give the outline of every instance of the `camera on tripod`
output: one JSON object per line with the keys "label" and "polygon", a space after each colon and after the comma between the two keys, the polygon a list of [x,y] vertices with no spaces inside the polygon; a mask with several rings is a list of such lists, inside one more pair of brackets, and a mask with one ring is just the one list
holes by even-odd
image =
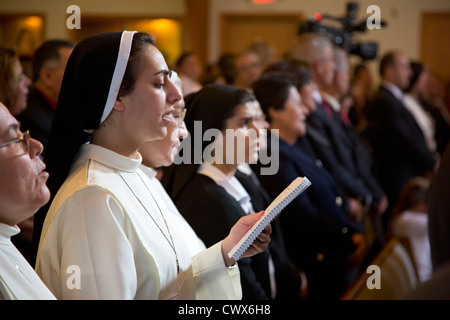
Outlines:
{"label": "camera on tripod", "polygon": [[[354,32],[367,32],[367,18],[357,23],[356,19],[359,7],[359,4],[355,2],[348,2],[346,15],[343,17],[336,17],[325,14],[324,15],[316,14],[314,19],[310,19],[300,25],[299,34],[307,32],[312,32],[322,34],[326,36],[336,45],[346,50],[349,54],[353,54],[358,56],[365,60],[371,60],[376,58],[378,50],[378,43],[374,42],[355,42],[352,38]],[[324,19],[337,21],[341,26],[341,28],[337,28],[332,26],[328,26],[321,23]],[[385,26],[387,23],[381,20],[381,26]]]}

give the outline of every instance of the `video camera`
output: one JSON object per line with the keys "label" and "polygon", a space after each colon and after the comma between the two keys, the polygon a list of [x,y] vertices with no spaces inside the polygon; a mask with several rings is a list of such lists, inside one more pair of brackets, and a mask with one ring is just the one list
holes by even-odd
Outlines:
{"label": "video camera", "polygon": [[[355,42],[351,39],[354,32],[363,32],[367,31],[367,19],[357,22],[354,20],[356,19],[359,7],[358,3],[354,2],[347,2],[347,14],[343,17],[336,17],[324,14],[325,15],[316,14],[314,19],[310,19],[300,25],[299,34],[307,32],[312,32],[322,34],[326,36],[336,45],[344,49],[350,54],[358,55],[364,60],[371,60],[376,58],[378,50],[378,43],[374,42]],[[322,25],[321,20],[326,19],[337,21],[342,25],[341,29],[331,26]],[[381,20],[381,26],[386,26],[385,22]]]}

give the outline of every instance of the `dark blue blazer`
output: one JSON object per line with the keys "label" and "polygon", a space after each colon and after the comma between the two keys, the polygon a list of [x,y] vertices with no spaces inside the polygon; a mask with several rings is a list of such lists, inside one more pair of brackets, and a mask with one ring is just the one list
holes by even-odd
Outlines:
{"label": "dark blue blazer", "polygon": [[254,171],[269,194],[273,199],[298,176],[305,176],[311,181],[312,185],[283,210],[278,218],[280,222],[288,254],[294,263],[306,273],[310,286],[310,299],[337,299],[347,287],[346,278],[348,270],[344,259],[355,249],[350,237],[353,233],[362,231],[346,215],[339,204],[341,203],[333,178],[323,167],[318,166],[312,158],[295,145],[291,146],[283,140],[279,139],[279,150],[271,150],[271,141],[272,137],[269,133],[268,142],[269,153],[279,152],[279,169],[275,175],[260,175],[260,165],[254,166]]}
{"label": "dark blue blazer", "polygon": [[[316,111],[308,115],[307,119],[308,131],[306,139],[310,139],[317,156],[323,163],[329,172],[333,175],[338,186],[346,195],[355,199],[359,198],[363,204],[371,200],[372,196],[371,192],[357,168],[353,154],[354,147],[346,132],[343,129],[339,122],[339,115],[333,110],[331,110],[333,118],[327,115],[322,105],[318,103]],[[327,144],[318,139],[319,136],[327,142]]]}

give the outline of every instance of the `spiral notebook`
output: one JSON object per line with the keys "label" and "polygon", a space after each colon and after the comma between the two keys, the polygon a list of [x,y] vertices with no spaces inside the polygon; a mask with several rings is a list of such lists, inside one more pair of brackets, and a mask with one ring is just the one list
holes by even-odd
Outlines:
{"label": "spiral notebook", "polygon": [[278,196],[267,208],[264,214],[242,238],[233,248],[228,254],[229,258],[233,258],[237,261],[263,230],[280,212],[283,209],[306,189],[312,184],[306,177],[298,177],[287,187]]}

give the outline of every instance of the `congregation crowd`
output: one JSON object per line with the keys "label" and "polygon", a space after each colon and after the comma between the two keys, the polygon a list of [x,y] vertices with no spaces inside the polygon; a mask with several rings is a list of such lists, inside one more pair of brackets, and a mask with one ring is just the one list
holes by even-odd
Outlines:
{"label": "congregation crowd", "polygon": [[[411,61],[406,53],[394,48],[378,58],[379,84],[364,60],[354,64],[348,53],[321,34],[301,33],[287,52],[278,60],[264,43],[254,43],[240,53],[224,54],[216,62],[204,67],[194,51],[184,52],[172,66],[168,65],[153,38],[146,33],[125,31],[93,35],[77,43],[61,39],[48,39],[34,53],[31,70],[25,70],[14,50],[0,47],[0,298],[7,299],[147,299],[339,300],[392,239],[401,239],[410,254],[420,283],[427,283],[450,258],[449,235],[450,114],[445,86],[435,72],[419,61]],[[312,185],[288,205],[237,262],[226,255],[283,189],[298,176],[308,178]],[[238,150],[227,140],[227,131],[237,132],[234,137],[245,142],[245,150]],[[81,287],[67,285],[73,265],[79,269]],[[261,161],[263,152],[277,161],[276,172],[263,171],[274,164]],[[205,139],[213,128],[220,133]]]}

